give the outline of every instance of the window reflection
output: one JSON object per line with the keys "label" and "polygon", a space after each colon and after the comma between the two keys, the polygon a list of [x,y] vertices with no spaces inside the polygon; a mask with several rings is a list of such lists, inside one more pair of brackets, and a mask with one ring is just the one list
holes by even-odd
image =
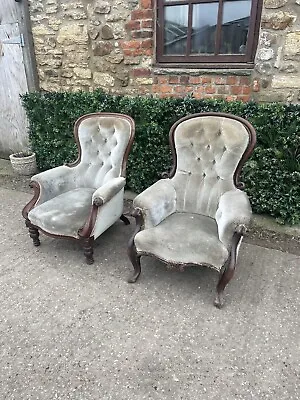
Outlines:
{"label": "window reflection", "polygon": [[217,21],[218,9],[218,3],[204,3],[202,4],[196,4],[193,6],[192,27],[192,41],[191,52],[193,53],[210,54],[215,52],[215,38]]}
{"label": "window reflection", "polygon": [[250,14],[251,6],[251,0],[240,0],[238,1],[225,1],[223,9],[223,16],[221,36],[221,45],[220,54],[245,54],[249,27]]}
{"label": "window reflection", "polygon": [[[241,55],[246,54],[246,48],[249,29],[250,16],[252,0],[224,0],[222,14],[222,24],[218,25],[218,15],[220,4],[218,1],[196,3],[192,3],[181,5],[166,5],[164,8],[164,42],[163,55],[176,55],[183,56],[187,55],[187,43],[191,46],[191,54],[196,55],[212,55],[216,54]],[[220,34],[220,49],[216,48],[216,39],[217,33]],[[191,14],[191,27],[188,21],[189,7]],[[169,4],[172,1],[168,0]]]}
{"label": "window reflection", "polygon": [[169,55],[185,55],[186,53],[187,40],[188,22],[188,5],[180,5],[178,6],[166,6],[164,10],[164,24],[165,22],[164,31],[164,54]]}

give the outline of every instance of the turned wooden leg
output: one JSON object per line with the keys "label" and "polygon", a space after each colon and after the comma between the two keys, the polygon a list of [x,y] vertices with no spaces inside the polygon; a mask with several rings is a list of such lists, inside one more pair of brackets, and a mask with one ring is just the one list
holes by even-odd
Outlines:
{"label": "turned wooden leg", "polygon": [[86,258],[86,263],[89,264],[89,265],[94,263],[93,252],[94,252],[93,248],[94,242],[94,238],[92,237],[88,237],[90,238],[83,238],[83,246],[84,254]]}
{"label": "turned wooden leg", "polygon": [[129,219],[125,216],[122,214],[120,218],[124,223],[125,225],[129,225],[130,223]]}
{"label": "turned wooden leg", "polygon": [[31,238],[33,241],[34,246],[40,246],[39,233],[38,229],[32,225],[30,221],[26,219],[25,224],[29,231],[29,234]]}
{"label": "turned wooden leg", "polygon": [[134,268],[134,270],[133,274],[129,277],[128,282],[129,283],[135,283],[139,277],[141,273],[141,267],[140,260],[141,256],[137,255],[136,249],[134,244],[128,248],[128,255],[131,262]]}
{"label": "turned wooden leg", "polygon": [[223,297],[224,290],[227,285],[234,275],[237,259],[237,249],[242,237],[241,233],[235,233],[233,237],[233,242],[231,250],[230,255],[225,265],[225,270],[221,274],[217,286],[217,294],[215,299],[214,304],[217,308],[222,308],[224,304],[224,295]]}

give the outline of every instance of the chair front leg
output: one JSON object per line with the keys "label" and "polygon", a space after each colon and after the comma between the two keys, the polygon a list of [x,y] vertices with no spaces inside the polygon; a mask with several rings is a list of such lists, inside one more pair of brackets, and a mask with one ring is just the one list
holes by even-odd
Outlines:
{"label": "chair front leg", "polygon": [[141,273],[141,270],[140,257],[142,257],[138,255],[134,243],[131,244],[133,245],[129,245],[128,250],[128,255],[131,262],[134,268],[134,270],[133,274],[129,277],[128,282],[129,283],[135,283],[139,277]]}
{"label": "chair front leg", "polygon": [[136,221],[136,228],[132,236],[129,241],[128,246],[128,255],[131,262],[134,268],[134,270],[133,274],[129,277],[128,282],[129,283],[135,283],[139,277],[141,273],[141,267],[140,260],[141,256],[137,254],[136,245],[135,247],[134,239],[136,235],[141,229],[141,227],[143,223],[143,219],[142,215],[141,210],[137,209],[131,214],[135,217]]}
{"label": "chair front leg", "polygon": [[83,243],[83,246],[84,254],[86,258],[86,263],[89,264],[89,265],[94,263],[93,252],[94,254],[94,248],[93,250],[94,242],[94,237],[87,237],[89,238],[84,238],[82,239]]}
{"label": "chair front leg", "polygon": [[25,224],[29,231],[29,234],[31,238],[33,241],[34,246],[38,247],[39,245],[40,247],[39,233],[38,229],[33,225],[31,223],[27,218],[25,221]]}
{"label": "chair front leg", "polygon": [[215,299],[214,304],[217,308],[222,308],[224,304],[224,298],[223,293],[225,288],[234,275],[237,260],[238,246],[240,244],[242,237],[242,233],[235,232],[233,236],[233,241],[231,251],[228,259],[225,265],[225,270],[221,274],[217,286],[217,294]]}

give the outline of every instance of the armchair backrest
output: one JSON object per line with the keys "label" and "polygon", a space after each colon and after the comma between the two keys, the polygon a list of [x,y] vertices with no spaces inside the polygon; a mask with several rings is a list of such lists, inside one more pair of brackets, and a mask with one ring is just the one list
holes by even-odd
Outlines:
{"label": "armchair backrest", "polygon": [[79,150],[79,156],[75,164],[77,179],[77,184],[84,187],[98,188],[109,180],[126,174],[126,163],[133,140],[134,136],[135,125],[133,119],[127,115],[111,113],[95,113],[82,116],[76,121],[74,129],[74,134]]}
{"label": "armchair backrest", "polygon": [[172,148],[174,160],[174,168],[171,174],[173,183],[175,187],[177,196],[177,211],[198,213],[209,216],[214,217],[222,194],[237,187],[241,187],[239,180],[239,174],[243,164],[253,150],[255,143],[255,131],[251,124],[242,118],[222,113],[203,113],[188,116],[176,122],[170,130],[170,143]]}

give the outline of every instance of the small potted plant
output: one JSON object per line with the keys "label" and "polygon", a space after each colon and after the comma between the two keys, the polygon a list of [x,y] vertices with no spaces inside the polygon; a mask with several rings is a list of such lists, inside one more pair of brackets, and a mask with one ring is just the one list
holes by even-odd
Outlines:
{"label": "small potted plant", "polygon": [[35,174],[37,170],[35,153],[29,150],[12,154],[9,156],[12,167],[14,171],[21,175],[31,175]]}

